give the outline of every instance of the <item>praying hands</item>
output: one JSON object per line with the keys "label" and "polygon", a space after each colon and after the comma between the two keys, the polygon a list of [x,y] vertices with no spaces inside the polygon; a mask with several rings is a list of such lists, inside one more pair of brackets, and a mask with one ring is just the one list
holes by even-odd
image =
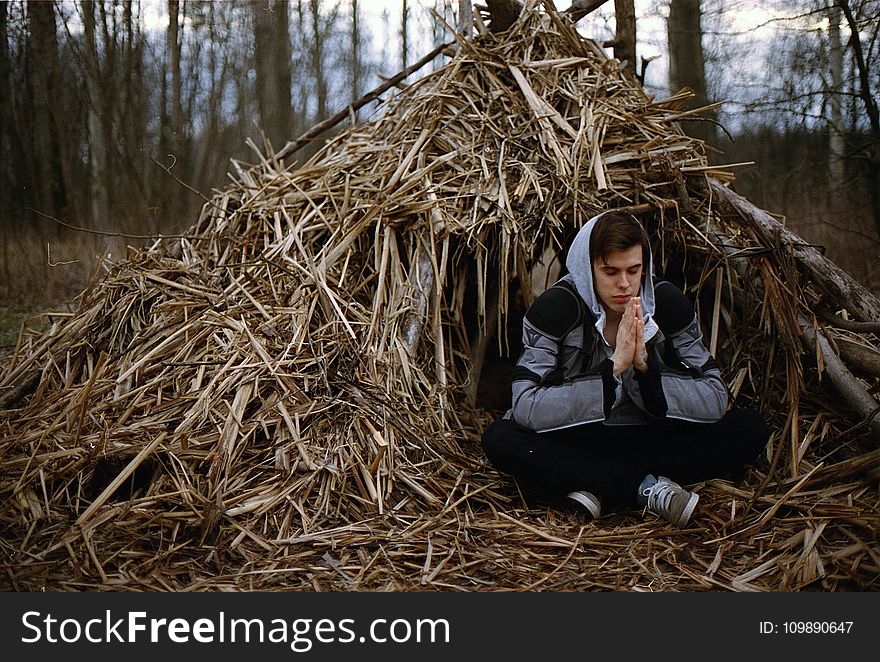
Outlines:
{"label": "praying hands", "polygon": [[615,349],[611,357],[614,365],[614,374],[619,375],[631,366],[643,373],[647,371],[647,351],[644,340],[644,319],[642,314],[641,301],[640,297],[632,297],[627,304],[619,323],[617,331]]}

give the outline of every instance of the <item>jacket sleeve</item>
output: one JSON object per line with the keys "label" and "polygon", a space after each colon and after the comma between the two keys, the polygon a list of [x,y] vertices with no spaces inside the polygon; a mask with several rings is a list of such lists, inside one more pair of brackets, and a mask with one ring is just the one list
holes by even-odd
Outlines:
{"label": "jacket sleeve", "polygon": [[664,296],[658,296],[657,305],[659,311],[661,303],[668,303],[672,297],[671,307],[677,320],[661,317],[657,321],[664,328],[674,330],[664,332],[666,347],[663,359],[653,346],[649,352],[648,369],[644,374],[634,370],[627,372],[624,377],[624,388],[628,394],[641,409],[657,417],[708,423],[720,420],[725,414],[728,403],[728,392],[717,363],[702,343],[702,333],[693,310],[677,287],[675,292],[666,292]]}
{"label": "jacket sleeve", "polygon": [[526,314],[523,324],[523,351],[517,362],[512,378],[512,420],[538,432],[542,432],[604,420],[614,402],[617,382],[613,376],[611,360],[606,360],[585,373],[565,380],[561,359],[561,341],[580,321],[579,306],[572,294],[558,287],[549,289],[536,300]]}

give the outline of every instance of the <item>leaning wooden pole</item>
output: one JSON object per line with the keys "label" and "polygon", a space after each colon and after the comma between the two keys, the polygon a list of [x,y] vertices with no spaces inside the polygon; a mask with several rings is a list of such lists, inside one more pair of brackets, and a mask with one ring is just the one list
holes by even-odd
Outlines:
{"label": "leaning wooden pole", "polygon": [[880,320],[880,300],[842,269],[765,211],[759,208],[715,178],[709,178],[694,187],[694,192],[712,207],[719,208],[721,212],[734,215],[746,222],[768,246],[774,246],[790,254],[796,262],[804,267],[813,279],[839,307],[843,307],[856,318],[864,322],[875,322]]}
{"label": "leaning wooden pole", "polygon": [[[767,242],[789,252],[807,268],[813,278],[825,286],[837,306],[846,307],[852,314],[871,315],[873,310],[880,310],[880,302],[845,272],[768,214],[732,191],[716,180],[709,177],[707,191],[711,192],[712,202],[719,202],[723,212],[734,212],[747,222]],[[804,314],[799,313],[797,319],[801,340],[805,348],[812,354],[821,357],[821,363],[836,389],[876,438],[880,439],[880,405],[851,371],[844,360],[843,353],[837,354],[823,331],[816,328]],[[717,239],[720,246],[742,278],[750,278],[751,266],[747,259],[734,257],[729,249],[723,247],[731,243],[724,238],[722,231],[710,220],[708,225],[710,236]],[[846,292],[845,298],[840,297],[840,292]]]}
{"label": "leaning wooden pole", "polygon": [[329,118],[315,125],[295,140],[287,143],[273,158],[280,162],[292,155],[315,138],[341,122],[363,106],[378,98],[385,92],[398,84],[410,75],[432,61],[446,49],[456,42],[448,42],[438,46],[419,60],[403,70]]}

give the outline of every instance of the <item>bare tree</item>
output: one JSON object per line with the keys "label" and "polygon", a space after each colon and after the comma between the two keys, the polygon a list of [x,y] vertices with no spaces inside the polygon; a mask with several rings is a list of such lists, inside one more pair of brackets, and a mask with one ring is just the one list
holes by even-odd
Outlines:
{"label": "bare tree", "polygon": [[33,102],[33,158],[35,162],[37,177],[33,184],[37,192],[36,204],[44,214],[56,215],[60,184],[54,168],[57,142],[53,124],[53,104],[51,98],[57,91],[51,79],[57,72],[57,49],[55,16],[52,3],[41,3],[29,2],[27,6],[27,15],[30,31],[30,67]]}
{"label": "bare tree", "polygon": [[[15,155],[20,154],[20,150],[13,149],[12,142],[16,134],[11,130],[14,116],[13,103],[13,88],[11,82],[10,68],[11,60],[8,44],[8,33],[7,29],[8,13],[8,2],[0,2],[0,162],[9,163]],[[13,173],[11,169],[3,168],[0,172],[0,226],[2,226],[12,214],[13,202],[13,191],[18,189],[13,180]]]}
{"label": "bare tree", "polygon": [[615,0],[615,15],[616,29],[613,47],[614,56],[622,63],[626,63],[630,71],[634,74],[638,74],[636,66],[636,22],[634,4],[633,0]]}
{"label": "bare tree", "polygon": [[352,101],[358,99],[361,93],[361,72],[362,68],[361,59],[361,36],[360,13],[358,0],[351,0],[351,15],[350,19],[351,25],[350,37],[351,57],[350,71],[351,83],[351,90],[350,95]]}
{"label": "bare tree", "polygon": [[295,108],[296,132],[300,133],[307,128],[309,113],[308,104],[309,98],[315,97],[310,88],[312,82],[308,72],[313,65],[314,54],[309,37],[311,29],[306,10],[306,3],[302,0],[297,0],[295,34],[299,36],[298,43],[300,56],[297,60],[297,74],[294,78],[296,91]]}
{"label": "bare tree", "polygon": [[86,87],[88,92],[88,130],[91,170],[89,179],[90,185],[91,211],[92,224],[102,229],[108,227],[110,214],[109,157],[108,135],[103,118],[108,117],[104,83],[98,53],[96,29],[95,3],[91,0],[82,0],[82,15],[84,34],[84,59]]}
{"label": "bare tree", "polygon": [[[289,33],[289,5],[287,0],[262,0],[254,4],[255,58],[257,100],[262,128],[271,144],[276,147],[283,144],[293,136],[293,118],[291,100],[291,43]],[[313,12],[317,4],[317,0],[312,0]]]}
{"label": "bare tree", "polygon": [[[161,122],[159,139],[160,147],[160,162],[174,167],[176,173],[185,174],[184,167],[189,161],[184,152],[183,82],[181,56],[182,49],[181,8],[179,0],[168,0],[167,6],[168,16],[168,23],[165,35],[164,58],[162,64],[163,73],[161,81]],[[162,206],[170,218],[178,218],[182,213],[185,202],[177,188],[167,186],[167,181],[158,176],[153,179],[152,195],[162,198]]]}
{"label": "bare tree", "polygon": [[459,10],[458,24],[456,28],[458,33],[466,37],[467,38],[471,36],[474,18],[473,11],[472,0],[459,0],[458,4]]}
{"label": "bare tree", "polygon": [[[208,51],[204,65],[207,69],[206,88],[204,92],[205,103],[201,107],[202,121],[192,117],[190,123],[198,123],[202,128],[200,132],[194,132],[190,149],[193,166],[193,185],[199,188],[210,186],[223,175],[227,160],[235,152],[229,141],[239,128],[234,121],[224,119],[223,100],[228,87],[235,84],[236,66],[240,69],[246,68],[247,61],[239,50],[235,39],[227,38],[233,27],[238,26],[239,39],[249,32],[248,26],[241,26],[235,3],[221,3],[209,2],[194,6],[202,30],[207,31],[206,39],[201,39]],[[245,130],[235,137],[240,144],[244,141]]]}
{"label": "bare tree", "polygon": [[[723,143],[725,162],[756,162],[737,171],[736,189],[763,207],[787,216],[791,227],[809,242],[822,246],[829,257],[875,291],[880,291],[880,270],[876,258],[880,228],[877,221],[880,185],[876,169],[872,173],[871,156],[880,144],[871,119],[880,83],[880,68],[874,66],[880,45],[880,4],[873,0],[795,0],[766,7],[771,11],[771,21],[741,28],[725,17],[735,0],[703,0],[703,27],[707,45],[707,68],[710,72],[714,98],[726,99],[723,124],[737,135],[735,141]],[[852,21],[845,16],[844,3],[851,11]]]}
{"label": "bare tree", "polygon": [[[696,94],[689,107],[694,108],[704,106],[708,103],[702,37],[700,0],[671,0],[668,21],[669,78],[670,92],[674,93],[683,88],[690,88]],[[709,122],[683,122],[683,127],[688,134],[707,142],[712,142],[715,135],[714,123]]]}
{"label": "bare tree", "polygon": [[311,31],[311,73],[314,80],[317,106],[316,113],[316,120],[325,119],[328,115],[328,85],[325,73],[325,48],[326,34],[321,19],[321,10],[319,0],[310,0],[310,6],[312,26]]}
{"label": "bare tree", "polygon": [[[868,173],[868,187],[870,191],[875,227],[880,237],[880,112],[877,101],[874,96],[869,65],[865,55],[860,34],[860,27],[848,0],[836,0],[846,19],[851,32],[850,41],[857,69],[858,83],[858,93],[865,107],[869,123],[869,140],[864,149],[864,159]],[[873,40],[878,38],[877,20],[874,16],[873,27]]]}
{"label": "bare tree", "polygon": [[117,81],[120,88],[120,108],[119,125],[123,158],[128,165],[132,188],[137,190],[138,196],[146,196],[144,189],[145,170],[143,159],[139,157],[143,150],[147,128],[148,114],[142,111],[147,105],[146,93],[144,89],[143,36],[133,0],[125,0],[123,7],[123,28],[122,35],[124,46],[121,56],[121,67]]}
{"label": "bare tree", "polygon": [[845,131],[842,120],[841,105],[844,88],[843,77],[843,50],[840,33],[840,8],[833,4],[828,10],[830,62],[831,67],[830,112],[829,149],[829,166],[833,190],[840,190],[844,183]]}
{"label": "bare tree", "polygon": [[167,35],[168,68],[170,73],[171,83],[171,90],[170,99],[171,103],[170,118],[170,148],[175,157],[179,156],[181,142],[183,134],[182,92],[181,51],[181,41],[179,25],[180,5],[179,0],[169,0],[168,7],[169,21]]}
{"label": "bare tree", "polygon": [[409,5],[407,0],[402,0],[401,15],[401,28],[400,32],[401,44],[401,70],[406,69],[408,65],[408,50],[409,34],[408,34],[410,15]]}

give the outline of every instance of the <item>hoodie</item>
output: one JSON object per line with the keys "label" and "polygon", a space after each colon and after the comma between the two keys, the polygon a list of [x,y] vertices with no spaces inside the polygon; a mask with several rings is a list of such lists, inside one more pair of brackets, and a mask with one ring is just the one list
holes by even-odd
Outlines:
{"label": "hoodie", "polygon": [[666,419],[708,423],[722,419],[727,407],[728,394],[717,365],[702,342],[702,334],[692,306],[680,289],[665,281],[654,282],[652,257],[649,253],[639,292],[645,324],[644,337],[648,354],[648,369],[644,374],[630,367],[618,377],[613,375],[612,350],[603,335],[607,319],[606,312],[596,296],[589,257],[590,237],[600,214],[589,221],[577,234],[570,247],[566,263],[569,273],[538,297],[526,313],[523,324],[523,349],[513,373],[512,388],[512,407],[505,416],[540,433],[589,423],[602,422],[608,425],[631,425]]}

